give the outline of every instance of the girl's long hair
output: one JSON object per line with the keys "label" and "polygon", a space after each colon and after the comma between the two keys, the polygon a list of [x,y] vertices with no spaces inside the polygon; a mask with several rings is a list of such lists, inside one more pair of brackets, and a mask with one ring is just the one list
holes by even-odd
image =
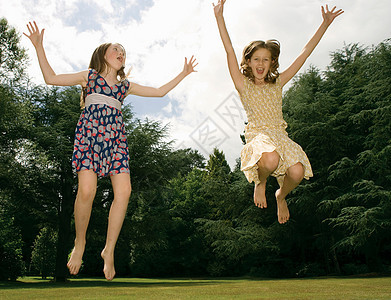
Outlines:
{"label": "girl's long hair", "polygon": [[245,47],[243,51],[242,60],[240,66],[242,73],[247,77],[253,82],[255,82],[255,78],[253,73],[251,69],[248,64],[248,62],[252,57],[255,51],[259,49],[266,49],[270,51],[271,55],[271,65],[269,70],[265,78],[265,82],[270,83],[275,83],[277,78],[279,77],[278,66],[279,68],[279,62],[278,60],[280,52],[280,43],[276,40],[267,40],[266,42],[262,41],[254,41]]}
{"label": "girl's long hair", "polygon": [[[93,53],[90,61],[89,68],[89,69],[93,69],[95,70],[100,74],[102,73],[109,67],[104,57],[108,48],[113,44],[111,43],[104,43],[96,48]],[[119,81],[122,82],[126,79],[129,74],[130,70],[126,75],[124,71],[125,67],[123,66],[119,69],[117,73],[117,77],[119,77]],[[82,89],[80,103],[81,108],[83,109],[85,105],[85,100],[87,87],[82,87]],[[123,53],[124,53],[124,57],[126,57],[126,53],[124,48],[121,44],[115,43],[122,47]]]}

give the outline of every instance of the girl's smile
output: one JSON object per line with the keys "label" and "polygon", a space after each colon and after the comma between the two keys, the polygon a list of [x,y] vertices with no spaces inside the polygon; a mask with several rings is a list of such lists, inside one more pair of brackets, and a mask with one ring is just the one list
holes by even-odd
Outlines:
{"label": "girl's smile", "polygon": [[264,68],[256,68],[256,71],[258,75],[262,75],[264,72]]}
{"label": "girl's smile", "polygon": [[255,83],[258,84],[263,84],[264,80],[268,73],[270,68],[272,59],[271,60],[271,55],[270,51],[264,48],[259,48],[261,49],[256,50],[252,56],[251,59],[248,60],[248,64],[252,71],[255,78]]}

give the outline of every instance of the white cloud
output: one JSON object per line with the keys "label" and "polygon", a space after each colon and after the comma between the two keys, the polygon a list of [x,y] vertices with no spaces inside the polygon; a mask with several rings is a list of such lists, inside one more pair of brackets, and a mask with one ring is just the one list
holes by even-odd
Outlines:
{"label": "white cloud", "polygon": [[[131,79],[138,83],[155,86],[162,85],[178,74],[182,69],[185,56],[189,57],[194,54],[199,62],[198,71],[187,78],[168,95],[169,101],[159,113],[145,113],[149,118],[170,124],[172,138],[177,140],[177,144],[200,149],[190,135],[208,119],[217,124],[225,134],[229,136],[219,148],[224,151],[232,167],[242,147],[239,135],[243,130],[243,125],[237,125],[233,130],[218,114],[216,109],[235,91],[228,72],[225,54],[217,29],[211,0],[171,0],[147,2],[139,0],[125,1],[73,0],[69,1],[29,0],[13,0],[0,2],[0,11],[8,20],[10,24],[23,32],[27,21],[35,19],[41,27],[46,27],[45,42],[47,54],[54,70],[58,73],[78,71],[87,67],[93,50],[101,43],[109,41],[120,42],[127,49],[127,65],[133,67]],[[224,12],[228,29],[239,61],[243,47],[253,40],[274,38],[279,40],[282,46],[280,60],[281,70],[285,69],[294,59],[322,21],[320,7],[324,1],[304,0],[289,1],[283,0],[227,0]],[[329,5],[343,8],[346,12],[335,20],[314,52],[304,66],[302,72],[312,63],[323,71],[330,61],[329,54],[351,43],[359,43],[370,46],[391,37],[391,4],[389,0],[366,1],[362,0],[330,0]],[[34,51],[26,38],[22,37],[22,45],[27,48],[31,61],[30,74],[36,82],[42,83],[42,77]],[[90,12],[76,9],[82,5],[97,8]],[[138,11],[137,18],[125,15],[133,9]]]}

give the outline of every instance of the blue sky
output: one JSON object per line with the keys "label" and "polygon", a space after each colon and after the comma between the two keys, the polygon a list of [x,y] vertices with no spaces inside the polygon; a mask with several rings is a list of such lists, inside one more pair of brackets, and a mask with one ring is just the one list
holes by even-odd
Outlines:
{"label": "blue sky", "polygon": [[[31,20],[36,20],[39,26],[45,29],[44,43],[49,61],[56,73],[76,72],[87,68],[93,50],[103,42],[120,42],[127,51],[127,67],[131,69],[130,80],[144,85],[159,86],[176,76],[182,69],[185,57],[196,56],[199,63],[198,72],[190,75],[177,87],[163,98],[157,99],[129,96],[125,103],[131,103],[137,117],[161,121],[171,128],[170,139],[176,140],[175,147],[191,147],[199,150],[203,155],[208,156],[216,145],[223,151],[232,167],[239,156],[242,145],[239,136],[243,132],[245,118],[228,72],[224,53],[213,14],[212,0],[63,0],[0,0],[0,17],[6,17],[10,24],[21,32],[26,30],[25,24]],[[244,46],[253,40],[274,38],[279,40],[282,46],[280,58],[280,72],[288,67],[321,23],[320,6],[327,3],[344,9],[345,13],[336,19],[302,69],[304,72],[311,64],[324,71],[330,60],[330,53],[342,48],[347,44],[356,43],[371,47],[391,37],[391,0],[335,0],[331,1],[307,0],[288,1],[284,0],[227,0],[225,10],[226,23],[239,60]],[[44,84],[33,48],[27,38],[22,36],[22,46],[28,49],[30,60],[29,73],[36,84]]]}
{"label": "blue sky", "polygon": [[[95,28],[101,31],[105,23],[99,21],[102,17],[102,10],[94,1],[81,0],[74,4],[74,8],[71,14],[65,18],[62,18],[65,26],[75,26],[76,30],[81,32],[90,28]],[[133,1],[131,6],[122,6],[126,2],[122,0],[114,0],[110,1],[113,8],[113,15],[116,14],[116,18],[119,24],[126,24],[129,19],[135,20],[137,22],[141,22],[141,12],[153,6],[153,0]],[[61,7],[57,10],[59,18],[61,18]],[[40,11],[40,8],[36,6],[36,10]],[[104,3],[106,1],[100,1]]]}

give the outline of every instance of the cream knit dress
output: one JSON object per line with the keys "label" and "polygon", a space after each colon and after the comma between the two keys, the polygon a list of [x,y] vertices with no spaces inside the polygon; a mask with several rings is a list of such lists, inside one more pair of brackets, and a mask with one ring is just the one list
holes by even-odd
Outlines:
{"label": "cream knit dress", "polygon": [[245,76],[244,83],[244,89],[240,97],[242,103],[247,115],[248,123],[245,128],[245,135],[246,143],[241,152],[241,169],[249,182],[259,183],[257,163],[264,152],[271,152],[276,151],[280,156],[280,161],[278,167],[271,175],[277,178],[279,185],[282,185],[287,169],[300,161],[303,165],[305,170],[304,178],[308,179],[313,176],[312,169],[307,156],[300,146],[289,138],[286,130],[287,124],[283,118],[282,109],[282,89],[279,77],[274,85],[270,83],[263,86],[257,86]]}

